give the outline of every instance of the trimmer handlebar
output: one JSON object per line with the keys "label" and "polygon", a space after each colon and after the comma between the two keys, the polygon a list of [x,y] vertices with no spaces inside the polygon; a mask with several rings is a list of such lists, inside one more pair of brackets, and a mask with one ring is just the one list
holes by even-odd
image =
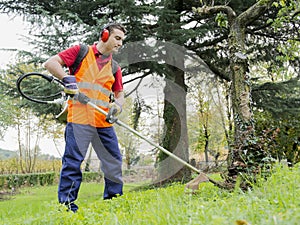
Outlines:
{"label": "trimmer handlebar", "polygon": [[117,113],[117,109],[114,107],[110,108],[109,112],[107,112],[97,106],[90,101],[89,97],[88,97],[84,94],[83,93],[79,93],[74,96],[74,99],[85,105],[88,104],[106,116],[106,121],[112,124],[116,122],[119,119],[114,115]]}

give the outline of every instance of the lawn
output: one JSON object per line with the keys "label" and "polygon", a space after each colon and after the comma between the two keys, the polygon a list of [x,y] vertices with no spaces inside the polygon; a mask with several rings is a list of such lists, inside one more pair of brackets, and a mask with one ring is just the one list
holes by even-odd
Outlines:
{"label": "lawn", "polygon": [[204,183],[200,185],[198,193],[192,194],[185,191],[183,185],[174,184],[166,188],[161,188],[142,191],[133,191],[134,186],[126,185],[124,195],[118,198],[107,201],[102,200],[103,185],[93,183],[83,183],[79,195],[78,204],[80,208],[78,213],[66,212],[64,208],[57,204],[56,196],[57,186],[25,188],[10,200],[0,202],[1,217],[0,215],[1,224],[99,224],[111,225],[116,224],[130,224],[134,225],[143,224],[147,225],[184,224],[222,225],[247,224],[267,225],[272,224],[277,225],[298,225],[300,220],[300,164],[292,169],[282,166],[276,168],[271,177],[265,182],[261,182],[251,190],[245,193],[237,189],[231,192],[217,188],[210,183]]}

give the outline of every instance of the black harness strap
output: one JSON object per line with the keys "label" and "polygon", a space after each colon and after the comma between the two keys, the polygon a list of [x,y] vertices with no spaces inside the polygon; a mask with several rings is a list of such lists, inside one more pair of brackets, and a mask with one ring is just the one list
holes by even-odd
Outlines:
{"label": "black harness strap", "polygon": [[[82,61],[85,57],[87,54],[89,49],[87,45],[81,44],[80,45],[80,49],[76,58],[75,61],[71,67],[70,65],[70,73],[74,75],[74,74],[77,70]],[[114,60],[112,58],[112,72],[114,76],[118,69],[118,63]]]}
{"label": "black harness strap", "polygon": [[75,61],[71,67],[70,65],[70,73],[74,75],[74,74],[78,68],[81,62],[85,57],[87,55],[88,51],[89,50],[87,45],[81,44],[80,45],[80,49],[76,58]]}

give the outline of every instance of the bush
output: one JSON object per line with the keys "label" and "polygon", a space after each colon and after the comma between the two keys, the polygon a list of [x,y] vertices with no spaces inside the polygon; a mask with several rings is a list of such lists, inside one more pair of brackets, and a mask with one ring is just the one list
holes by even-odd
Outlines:
{"label": "bush", "polygon": [[[56,179],[58,176],[58,174],[53,172],[49,172],[47,173],[43,173],[21,174],[16,174],[0,175],[0,189],[7,189],[16,188],[24,186],[39,186],[52,185],[56,183]],[[83,172],[83,177],[82,175],[83,182],[100,182],[103,176],[98,172]]]}
{"label": "bush", "polygon": [[86,182],[100,182],[103,176],[102,177],[101,173],[97,172],[83,172],[83,180],[81,181]]}
{"label": "bush", "polygon": [[43,173],[23,174],[16,174],[4,175],[0,175],[0,188],[2,189],[6,189],[17,188],[23,186],[33,186],[40,185],[42,186],[47,185],[51,185],[54,183],[55,177],[56,177],[54,172],[50,172],[52,173]]}

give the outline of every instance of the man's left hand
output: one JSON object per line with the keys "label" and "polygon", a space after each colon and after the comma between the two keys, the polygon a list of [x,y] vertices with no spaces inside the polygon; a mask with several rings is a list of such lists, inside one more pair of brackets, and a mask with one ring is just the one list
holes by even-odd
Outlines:
{"label": "man's left hand", "polygon": [[113,123],[117,121],[117,117],[122,111],[122,109],[121,105],[115,102],[111,102],[113,103],[110,103],[108,109],[109,107],[109,111],[106,117],[106,121],[112,124]]}
{"label": "man's left hand", "polygon": [[109,103],[109,111],[113,111],[114,112],[113,114],[114,116],[118,116],[122,111],[122,106],[116,102],[111,102],[113,103]]}

